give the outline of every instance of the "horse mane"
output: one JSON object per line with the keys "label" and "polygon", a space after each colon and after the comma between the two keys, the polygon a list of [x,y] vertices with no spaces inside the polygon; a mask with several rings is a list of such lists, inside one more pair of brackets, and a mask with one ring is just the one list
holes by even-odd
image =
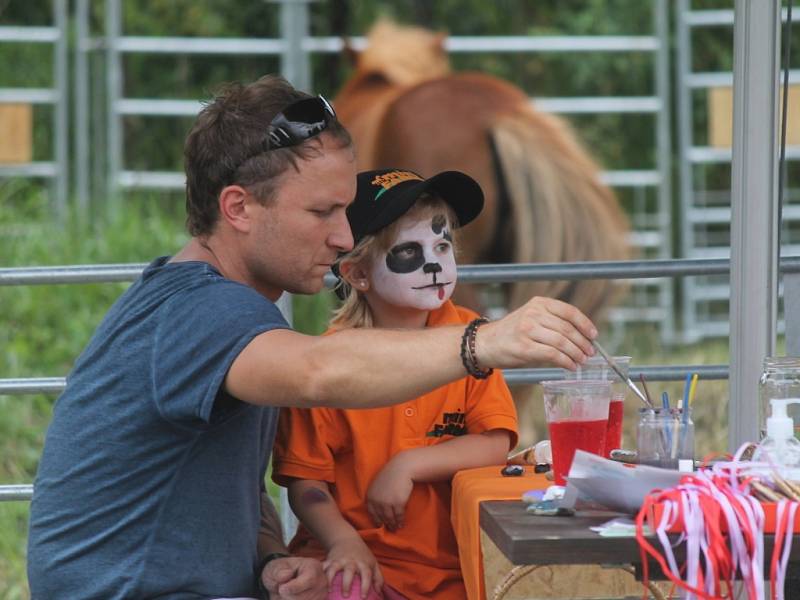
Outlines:
{"label": "horse mane", "polygon": [[[627,238],[630,223],[611,190],[599,180],[600,168],[581,145],[568,122],[556,116],[536,111],[529,106],[522,106],[519,110],[500,115],[490,130],[512,206],[514,229],[513,261],[524,263],[539,262],[552,263],[594,260],[624,260],[632,258]],[[535,294],[560,298],[573,304],[595,319],[599,319],[608,308],[617,301],[627,287],[611,280],[582,280],[578,281],[522,282],[512,287],[510,306],[519,306]]]}
{"label": "horse mane", "polygon": [[448,57],[444,47],[446,33],[436,32],[413,26],[400,26],[388,18],[381,18],[373,25],[367,35],[367,47],[357,55],[355,79],[369,79],[379,75],[392,84],[405,87],[444,75],[451,71]]}

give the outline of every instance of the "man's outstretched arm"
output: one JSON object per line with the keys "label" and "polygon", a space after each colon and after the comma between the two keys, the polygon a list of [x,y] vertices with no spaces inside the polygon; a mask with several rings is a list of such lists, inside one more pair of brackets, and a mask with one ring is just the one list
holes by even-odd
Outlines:
{"label": "man's outstretched arm", "polygon": [[[390,405],[419,396],[465,375],[460,353],[463,325],[415,330],[351,329],[320,337],[303,335],[289,330],[272,330],[255,337],[233,362],[226,379],[226,389],[233,396],[248,403],[277,406],[365,408]],[[551,298],[535,298],[502,319],[484,325],[477,330],[476,351],[479,368],[531,367],[548,364],[573,369],[595,353],[590,342],[598,334],[592,322],[575,307]]]}

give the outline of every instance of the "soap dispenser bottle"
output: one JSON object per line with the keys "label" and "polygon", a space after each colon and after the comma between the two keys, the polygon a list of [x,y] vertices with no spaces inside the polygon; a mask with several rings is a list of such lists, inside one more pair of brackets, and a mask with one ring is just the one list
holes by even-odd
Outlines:
{"label": "soap dispenser bottle", "polygon": [[766,436],[758,445],[753,456],[753,460],[773,464],[781,476],[795,481],[800,480],[800,442],[794,435],[794,426],[793,419],[787,415],[787,405],[792,404],[800,404],[800,398],[789,398],[785,399],[771,399],[771,414],[766,423]]}

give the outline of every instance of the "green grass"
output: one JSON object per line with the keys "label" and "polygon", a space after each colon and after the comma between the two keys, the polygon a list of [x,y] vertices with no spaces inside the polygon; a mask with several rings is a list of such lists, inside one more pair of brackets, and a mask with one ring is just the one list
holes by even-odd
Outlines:
{"label": "green grass", "polygon": [[[148,199],[130,207],[104,227],[79,226],[74,218],[60,224],[53,220],[52,211],[45,194],[14,181],[5,184],[0,192],[0,255],[3,267],[103,263],[144,262],[153,259],[152,252],[168,254],[178,248],[185,239],[180,220],[156,210]],[[128,284],[12,286],[0,287],[0,378],[65,376],[73,361],[106,311]],[[0,484],[32,483],[43,442],[44,431],[50,419],[54,397],[45,395],[0,396]],[[24,557],[28,505],[23,502],[0,503],[0,581],[4,582],[3,598],[27,598]]]}
{"label": "green grass", "polygon": [[[129,198],[106,224],[81,225],[73,218],[61,224],[53,220],[51,208],[44,194],[20,184],[11,183],[0,188],[0,267],[106,263],[144,263],[158,255],[174,253],[187,239],[179,209],[164,209],[163,196]],[[129,284],[0,286],[0,378],[64,376],[72,363],[111,304]],[[0,485],[32,482],[55,397],[46,395],[0,396]],[[28,505],[24,502],[0,502],[0,599],[23,599],[28,597],[25,570],[25,551]],[[677,349],[659,347],[655,330],[640,328],[628,333],[613,351],[631,353],[635,364],[710,364],[727,362],[727,343],[715,342]],[[701,382],[694,409],[700,455],[726,446],[727,382]],[[323,331],[335,300],[329,291],[313,297],[294,298],[294,321],[299,330],[314,334]],[[523,428],[528,426],[534,436],[543,437],[544,430],[539,392],[533,392],[532,414],[521,414]],[[625,434],[629,447],[632,443],[635,404],[629,402]],[[665,389],[674,397],[679,392],[680,383],[650,384],[653,394]]]}

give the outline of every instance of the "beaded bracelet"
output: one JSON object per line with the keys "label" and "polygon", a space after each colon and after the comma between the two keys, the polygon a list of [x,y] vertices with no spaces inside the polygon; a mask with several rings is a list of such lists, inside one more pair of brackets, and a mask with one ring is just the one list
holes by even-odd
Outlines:
{"label": "beaded bracelet", "polygon": [[460,353],[463,366],[469,375],[477,379],[486,379],[493,373],[493,369],[489,368],[484,370],[479,368],[476,353],[476,334],[478,327],[490,321],[485,317],[480,317],[471,321],[466,327],[462,336]]}

